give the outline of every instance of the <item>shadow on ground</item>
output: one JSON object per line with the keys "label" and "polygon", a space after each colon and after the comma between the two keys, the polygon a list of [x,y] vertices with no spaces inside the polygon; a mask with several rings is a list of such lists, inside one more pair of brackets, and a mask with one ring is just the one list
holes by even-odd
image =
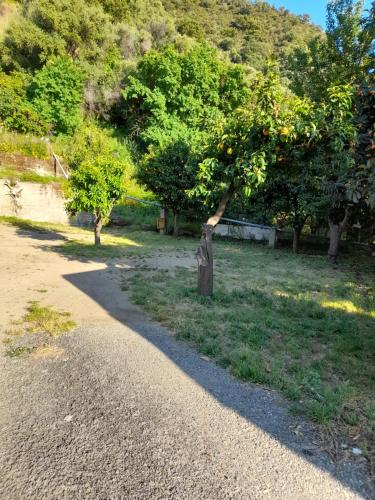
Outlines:
{"label": "shadow on ground", "polygon": [[[147,319],[144,313],[128,301],[124,293],[120,293],[115,282],[108,278],[108,273],[118,272],[117,268],[109,265],[107,269],[74,274],[64,275],[66,280],[94,300],[115,319],[128,327],[148,341],[165,354],[168,358],[221,404],[233,410],[252,424],[257,426],[301,457],[330,474],[347,487],[367,498],[371,498],[371,489],[362,466],[351,462],[342,462],[336,466],[318,446],[313,444],[316,439],[312,426],[301,418],[291,417],[285,404],[275,391],[270,391],[235,380],[225,370],[210,362],[185,343],[176,340],[167,329]],[[299,425],[303,430],[303,436],[292,431]]]}
{"label": "shadow on ground", "polygon": [[[325,453],[317,446],[312,444],[316,438],[312,426],[300,418],[291,417],[285,404],[275,391],[270,391],[235,380],[223,369],[199,355],[196,351],[183,342],[177,341],[168,330],[157,324],[148,320],[143,312],[128,301],[125,294],[120,292],[117,284],[109,278],[111,273],[117,273],[118,269],[108,260],[106,269],[73,274],[62,276],[70,283],[94,300],[115,319],[128,327],[152,344],[158,349],[222,405],[234,411],[253,425],[255,425],[286,447],[304,459],[330,474],[344,485],[366,498],[373,498],[371,489],[362,465],[354,463],[344,462],[335,465]],[[22,224],[17,227],[17,234],[31,239],[65,241],[68,246],[47,247],[41,249],[56,251],[62,254],[68,259],[86,261],[96,259],[101,261],[108,256],[105,248],[86,252],[84,245],[82,255],[69,254],[69,240],[64,235],[33,224]],[[303,426],[303,435],[292,431],[298,426]]]}

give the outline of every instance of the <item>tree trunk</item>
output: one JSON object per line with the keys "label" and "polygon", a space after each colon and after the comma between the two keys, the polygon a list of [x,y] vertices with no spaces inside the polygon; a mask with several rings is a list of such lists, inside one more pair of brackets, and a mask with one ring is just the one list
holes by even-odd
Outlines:
{"label": "tree trunk", "polygon": [[96,246],[101,245],[101,231],[103,224],[101,215],[96,215],[94,221],[94,226],[95,244]]}
{"label": "tree trunk", "polygon": [[336,264],[338,256],[341,237],[344,230],[348,222],[349,217],[349,213],[350,213],[348,208],[346,208],[344,218],[341,222],[337,223],[332,220],[329,220],[330,236],[330,240],[328,254],[329,261],[333,264]]}
{"label": "tree trunk", "polygon": [[214,226],[206,224],[203,224],[202,231],[202,235],[197,255],[198,265],[198,294],[202,296],[211,296],[213,293],[213,262],[212,239],[212,235],[214,230]]}
{"label": "tree trunk", "polygon": [[293,229],[293,251],[294,253],[298,253],[299,249],[300,239],[302,228],[301,226],[295,226]]}
{"label": "tree trunk", "polygon": [[179,233],[178,220],[178,215],[179,214],[175,213],[173,215],[173,235],[174,237],[178,237]]}
{"label": "tree trunk", "polygon": [[212,237],[215,227],[218,223],[223,215],[226,207],[234,192],[234,186],[231,184],[222,198],[214,215],[208,219],[207,223],[202,225],[202,234],[199,246],[196,254],[198,262],[198,294],[202,296],[212,296],[213,292],[213,262]]}

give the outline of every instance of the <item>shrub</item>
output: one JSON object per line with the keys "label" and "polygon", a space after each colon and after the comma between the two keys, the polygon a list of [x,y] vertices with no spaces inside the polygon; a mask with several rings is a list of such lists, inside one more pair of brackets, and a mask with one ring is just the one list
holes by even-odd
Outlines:
{"label": "shrub", "polygon": [[34,109],[45,121],[50,123],[54,133],[71,134],[81,121],[81,108],[83,101],[83,76],[82,72],[73,62],[70,58],[64,57],[59,57],[48,62],[40,71],[36,73],[28,92],[30,100]]}
{"label": "shrub", "polygon": [[26,94],[29,81],[28,77],[22,73],[16,72],[7,76],[5,73],[0,73],[0,123],[10,130],[15,130],[24,133],[30,133],[36,135],[44,135],[48,130],[48,123],[38,113],[27,99]]}

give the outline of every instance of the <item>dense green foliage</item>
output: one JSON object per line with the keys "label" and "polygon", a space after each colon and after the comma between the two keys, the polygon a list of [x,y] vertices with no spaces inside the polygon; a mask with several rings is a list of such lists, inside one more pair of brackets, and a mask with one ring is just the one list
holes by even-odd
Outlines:
{"label": "dense green foliage", "polygon": [[25,69],[33,71],[42,67],[51,57],[68,55],[75,59],[94,62],[100,57],[107,43],[110,30],[110,19],[99,6],[90,4],[84,0],[31,0],[22,2],[21,15],[9,28],[3,43],[2,56],[3,65],[8,69]]}
{"label": "dense green foliage", "polygon": [[193,0],[187,2],[183,0],[163,0],[164,8],[172,14],[175,19],[177,31],[181,34],[192,37],[200,41],[206,39],[213,43],[216,47],[224,51],[232,62],[239,62],[247,64],[257,69],[261,69],[266,59],[273,55],[277,57],[288,53],[295,47],[301,47],[317,34],[321,35],[321,31],[309,22],[308,16],[300,17],[291,14],[285,9],[276,9],[264,1],[250,2],[243,0],[231,0],[224,2],[220,0],[209,0],[205,1]]}
{"label": "dense green foliage", "polygon": [[29,88],[29,95],[32,105],[36,112],[45,122],[49,123],[55,133],[71,134],[80,123],[83,89],[83,75],[70,59],[66,58],[59,58],[57,59],[51,59],[34,77],[32,83]]}
{"label": "dense green foliage", "polygon": [[187,191],[194,188],[201,146],[207,141],[212,124],[223,119],[235,109],[247,101],[249,93],[243,69],[220,61],[215,50],[206,45],[198,44],[193,48],[181,53],[169,46],[162,50],[149,52],[140,62],[135,72],[130,75],[123,93],[124,101],[122,112],[127,129],[137,138],[140,146],[147,150],[144,160],[139,164],[137,179],[156,194],[166,207],[177,213],[193,208],[197,209],[197,205],[187,196]]}
{"label": "dense green foliage", "polygon": [[247,90],[242,67],[225,64],[219,60],[217,52],[207,45],[197,45],[191,49],[181,53],[169,46],[157,52],[153,50],[143,57],[134,73],[130,74],[123,92],[124,104],[122,110],[126,126],[133,135],[139,135],[145,145],[155,144],[160,145],[185,136],[193,129],[198,130],[205,130],[211,122],[245,103],[247,96]]}
{"label": "dense green foliage", "polygon": [[84,161],[72,174],[70,178],[70,199],[66,206],[69,213],[73,215],[83,211],[92,214],[94,219],[95,233],[95,243],[100,245],[100,233],[102,225],[108,222],[111,211],[115,203],[121,199],[125,191],[125,184],[124,180],[126,165],[122,162],[111,157],[102,156],[93,161]]}
{"label": "dense green foliage", "polygon": [[30,80],[24,73],[14,73],[10,75],[0,72],[0,124],[11,130],[26,133],[32,133],[36,135],[42,135],[47,132],[48,125],[36,111],[27,97],[27,90]]}
{"label": "dense green foliage", "polygon": [[68,57],[49,60],[47,64],[32,77],[21,72],[14,72],[10,74],[0,72],[0,123],[11,130],[38,135],[44,135],[48,133],[58,134],[62,133],[71,134],[80,122],[83,99],[83,74]]}

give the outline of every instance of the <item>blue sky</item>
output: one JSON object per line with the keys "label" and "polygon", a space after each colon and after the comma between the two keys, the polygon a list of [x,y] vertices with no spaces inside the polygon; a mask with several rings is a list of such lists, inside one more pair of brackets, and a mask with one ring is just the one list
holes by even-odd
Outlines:
{"label": "blue sky", "polygon": [[[284,7],[293,13],[298,14],[309,14],[313,22],[322,26],[325,27],[325,16],[327,1],[325,0],[309,0],[311,1],[303,0],[268,0],[269,3],[277,7]],[[368,8],[371,4],[371,0],[366,0],[364,5]]]}

